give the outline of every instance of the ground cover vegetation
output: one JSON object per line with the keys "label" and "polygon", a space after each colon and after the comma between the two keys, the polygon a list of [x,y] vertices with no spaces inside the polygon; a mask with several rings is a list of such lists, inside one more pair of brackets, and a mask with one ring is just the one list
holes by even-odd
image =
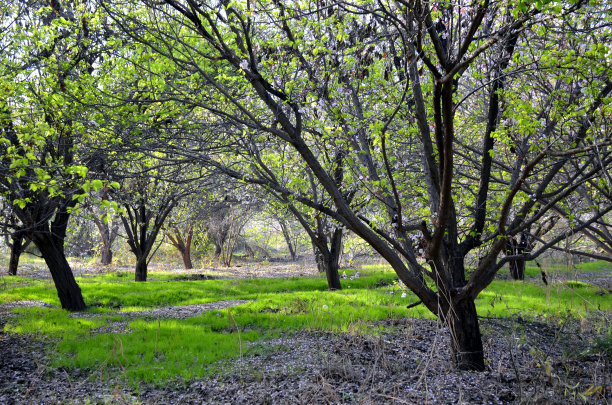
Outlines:
{"label": "ground cover vegetation", "polygon": [[[450,357],[457,369],[483,371],[487,366],[480,329],[480,319],[532,311],[547,317],[587,318],[609,314],[609,289],[587,284],[608,271],[602,261],[612,262],[611,82],[611,5],[604,1],[371,1],[282,1],[102,0],[87,2],[16,0],[1,5],[0,46],[0,223],[10,278],[3,278],[0,297],[4,302],[39,301],[64,309],[24,308],[5,328],[12,333],[40,332],[61,342],[56,366],[85,367],[109,363],[126,371],[130,384],[145,378],[144,365],[159,361],[159,379],[202,376],[183,369],[186,353],[158,354],[157,343],[189,345],[195,332],[206,342],[228,335],[227,345],[210,354],[210,361],[243,354],[243,341],[257,341],[288,329],[376,333],[376,322],[389,318],[432,317],[445,327]],[[149,272],[149,265],[166,261],[170,269],[178,259],[186,269],[286,261],[315,264],[328,283],[306,278],[287,280],[225,280],[201,271],[177,280],[171,273]],[[214,309],[188,319],[149,319],[140,312],[161,308],[205,305],[236,300],[236,307]],[[340,265],[365,257],[383,259],[394,272],[343,273]],[[135,270],[75,277],[72,266],[91,266],[96,253],[103,265],[127,264]],[[54,282],[21,277],[18,269],[38,267],[42,258]],[[189,353],[206,352],[207,345],[198,343]],[[573,266],[577,257],[599,261]],[[129,336],[113,330],[122,325],[131,328]],[[148,346],[141,352],[139,335]],[[114,357],[101,359],[108,348]],[[202,353],[194,362],[208,362]]]}
{"label": "ground cover vegetation", "polygon": [[[347,281],[345,290],[329,293],[323,280],[315,278],[178,281],[175,273],[152,273],[150,282],[135,284],[129,281],[126,274],[108,273],[77,278],[86,300],[95,304],[86,312],[76,315],[62,310],[50,280],[34,280],[27,277],[11,277],[2,287],[0,298],[3,302],[28,300],[43,301],[52,307],[19,308],[16,316],[7,320],[4,331],[50,338],[54,341],[48,354],[52,365],[91,372],[103,369],[105,376],[118,376],[134,388],[142,381],[161,385],[208,375],[215,371],[219,360],[251,355],[265,347],[254,342],[301,330],[340,332],[354,334],[375,335],[385,330],[377,321],[410,317],[433,317],[423,306],[408,306],[418,298],[400,285],[395,274],[388,266],[371,266],[358,272],[353,270],[346,273]],[[494,318],[513,316],[558,322],[568,318],[597,319],[612,310],[609,298],[598,293],[601,289],[585,283],[569,282],[548,286],[497,280],[484,291],[476,302],[478,312]],[[239,304],[228,309],[212,309],[207,312],[186,318],[162,316],[149,311],[153,309],[215,303],[232,300]]]}

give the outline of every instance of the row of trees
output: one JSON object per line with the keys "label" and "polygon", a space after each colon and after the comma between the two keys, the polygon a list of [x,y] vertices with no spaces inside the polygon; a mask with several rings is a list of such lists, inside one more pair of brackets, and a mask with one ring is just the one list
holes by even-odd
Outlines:
{"label": "row of trees", "polygon": [[[206,201],[205,209],[194,212],[195,205],[188,205],[183,199],[172,211],[159,228],[153,219],[144,225],[151,231],[155,226],[157,236],[152,251],[146,261],[181,261],[186,270],[203,263],[217,263],[224,266],[234,265],[233,259],[239,257],[246,261],[267,260],[288,263],[312,259],[313,253],[307,235],[296,220],[287,215],[281,216],[278,211],[268,211],[258,203],[250,205],[229,200]],[[101,209],[97,203],[85,202],[81,209],[72,213],[68,225],[64,247],[66,256],[85,259],[91,263],[96,262],[106,266],[115,264],[124,265],[126,261],[135,262],[138,258],[131,245],[140,241],[133,241],[133,225],[131,221],[139,206],[120,206],[121,213],[117,214],[111,209]],[[17,275],[20,256],[24,254],[41,255],[25,236],[18,245],[15,241],[8,229],[0,243],[0,250],[9,252],[8,275]],[[345,258],[351,258],[356,254],[369,255],[369,251],[352,247],[350,243],[342,249]],[[146,208],[147,212],[156,211],[151,218],[164,214],[150,203]]]}
{"label": "row of trees", "polygon": [[[92,189],[119,196],[111,204],[124,207],[123,224],[132,238],[131,248],[142,260],[136,279],[146,277],[146,261],[156,236],[154,224],[163,223],[179,200],[216,181],[220,174],[256,188],[249,192],[253,200],[273,201],[279,212],[290,212],[308,233],[331,288],[340,288],[336,263],[343,234],[350,230],[388,261],[404,284],[450,329],[453,358],[459,368],[483,370],[484,357],[474,300],[507,262],[519,278],[523,262],[554,248],[609,261],[612,242],[610,231],[610,95],[612,91],[609,5],[605,2],[518,1],[377,1],[339,2],[323,0],[201,3],[193,0],[140,1],[102,0],[92,3],[17,1],[3,7],[1,87],[6,95],[1,103],[1,138],[6,147],[0,168],[2,193],[13,216],[13,235],[23,234],[39,248],[52,273],[64,309],[79,310],[85,305],[62,251],[68,216]],[[579,233],[591,241],[585,250],[566,244],[570,236]],[[151,210],[152,195],[161,210]]]}

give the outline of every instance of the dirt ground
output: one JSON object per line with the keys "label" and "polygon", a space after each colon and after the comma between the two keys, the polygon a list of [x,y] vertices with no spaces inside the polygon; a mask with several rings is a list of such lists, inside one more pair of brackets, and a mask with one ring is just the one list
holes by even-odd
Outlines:
{"label": "dirt ground", "polygon": [[[223,363],[221,372],[209,378],[171,384],[165,387],[142,385],[136,389],[128,387],[119,379],[107,378],[101,370],[69,370],[50,368],[47,353],[54,342],[28,336],[0,333],[0,404],[112,403],[173,404],[474,404],[556,404],[579,403],[612,404],[612,358],[593,348],[599,332],[589,321],[578,322],[569,320],[553,324],[515,318],[511,319],[483,318],[481,322],[487,365],[486,372],[466,372],[453,369],[448,350],[448,331],[436,321],[412,319],[390,320],[382,322],[388,332],[376,337],[347,333],[342,334],[303,332],[285,335],[273,340],[255,343],[268,347],[262,353]],[[222,277],[283,277],[314,274],[316,270],[303,266],[251,266],[219,271],[215,275]],[[155,309],[155,316],[182,318],[222,306],[237,305],[239,301]],[[14,306],[43,305],[34,301],[0,306],[0,332]],[[44,277],[44,271],[30,269],[21,274]],[[182,274],[189,277],[203,277],[204,271],[198,270]],[[90,273],[108,269],[88,269]]]}

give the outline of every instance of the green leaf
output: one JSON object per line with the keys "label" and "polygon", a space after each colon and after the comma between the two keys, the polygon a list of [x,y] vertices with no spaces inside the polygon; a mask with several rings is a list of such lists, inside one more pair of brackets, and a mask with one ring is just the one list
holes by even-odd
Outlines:
{"label": "green leaf", "polygon": [[94,179],[91,183],[94,191],[96,191],[100,190],[103,186],[103,182],[102,181],[98,179]]}

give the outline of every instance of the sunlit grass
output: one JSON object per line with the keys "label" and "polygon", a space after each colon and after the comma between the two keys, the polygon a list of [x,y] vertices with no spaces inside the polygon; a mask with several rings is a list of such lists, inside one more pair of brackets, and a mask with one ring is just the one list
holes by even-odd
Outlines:
{"label": "sunlit grass", "polygon": [[[571,266],[559,260],[552,261],[550,260],[541,260],[541,268],[536,265],[535,261],[526,262],[525,275],[527,277],[541,278],[541,269],[544,270],[548,277],[558,275],[556,274],[573,275],[578,275],[585,272],[592,273],[603,273],[612,272],[612,263],[601,261],[592,261],[578,264]],[[499,271],[499,275],[509,275],[509,270],[505,267]]]}
{"label": "sunlit grass", "polygon": [[[27,300],[40,300],[55,307],[17,309],[19,317],[9,319],[5,327],[8,332],[33,334],[55,338],[57,343],[50,355],[53,365],[123,376],[132,386],[141,381],[159,384],[201,376],[213,371],[218,360],[236,358],[253,350],[248,343],[279,334],[300,330],[374,334],[380,330],[380,320],[405,317],[434,317],[421,305],[407,310],[406,306],[419,300],[396,281],[396,276],[386,265],[362,267],[358,278],[355,270],[344,270],[343,290],[329,292],[324,278],[310,278],[176,281],[176,273],[151,272],[151,281],[144,283],[132,282],[130,273],[116,272],[77,278],[86,301],[91,306],[86,317],[61,310],[52,282],[48,280],[32,280],[26,277],[5,277],[0,282],[0,302]],[[485,316],[504,317],[519,314],[524,317],[542,316],[557,320],[560,316],[585,317],[611,313],[612,301],[597,288],[584,283],[572,281],[545,286],[538,283],[507,281],[494,281],[476,300],[478,313]],[[170,306],[198,304],[236,299],[249,300],[245,304],[222,310],[214,310],[185,320],[137,318],[128,318],[124,312]]]}
{"label": "sunlit grass", "polygon": [[96,370],[106,366],[117,369],[133,386],[139,381],[143,381],[160,384],[179,377],[184,380],[203,376],[209,371],[208,366],[222,359],[239,357],[241,345],[259,338],[260,334],[254,330],[237,333],[215,331],[199,317],[188,321],[168,320],[150,321],[138,320],[128,323],[129,333],[103,333],[80,339],[63,339],[56,349],[62,353],[55,358],[54,364],[58,366]]}

